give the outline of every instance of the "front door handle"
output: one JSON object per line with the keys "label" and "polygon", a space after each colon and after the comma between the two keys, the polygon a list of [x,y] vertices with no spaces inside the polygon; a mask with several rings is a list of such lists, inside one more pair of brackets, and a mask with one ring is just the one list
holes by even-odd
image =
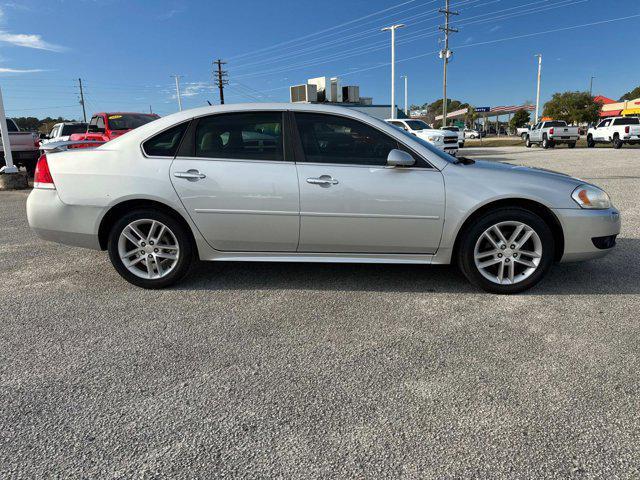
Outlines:
{"label": "front door handle", "polygon": [[206,175],[202,173],[195,169],[191,169],[185,172],[174,172],[174,176],[178,178],[181,178],[186,179],[190,181],[198,181],[198,180],[206,178]]}
{"label": "front door handle", "polygon": [[306,181],[307,183],[327,187],[331,185],[335,185],[339,183],[337,179],[333,179],[330,175],[322,175],[316,178],[314,177],[307,178]]}

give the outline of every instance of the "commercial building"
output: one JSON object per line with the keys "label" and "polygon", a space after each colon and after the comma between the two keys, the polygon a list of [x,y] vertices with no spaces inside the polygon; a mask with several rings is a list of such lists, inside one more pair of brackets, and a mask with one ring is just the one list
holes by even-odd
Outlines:
{"label": "commercial building", "polygon": [[[391,105],[374,105],[372,97],[366,97],[360,96],[360,87],[357,85],[341,85],[338,77],[317,77],[308,80],[306,84],[294,85],[290,87],[290,101],[293,103],[305,102],[310,103],[329,103],[354,109],[383,120],[391,117]],[[407,118],[406,114],[396,106],[394,106],[396,113],[395,118]]]}

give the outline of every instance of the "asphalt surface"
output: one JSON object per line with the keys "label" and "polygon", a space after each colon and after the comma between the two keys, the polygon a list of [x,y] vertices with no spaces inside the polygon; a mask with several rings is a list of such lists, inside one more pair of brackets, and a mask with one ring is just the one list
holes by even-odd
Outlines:
{"label": "asphalt surface", "polygon": [[125,283],[110,266],[106,254],[43,242],[30,233],[24,212],[26,192],[0,192],[0,478],[566,478],[640,478],[640,151],[531,148],[463,149],[464,154],[563,171],[591,181],[607,189],[624,217],[618,246],[607,258],[580,264],[556,265],[547,279],[535,289],[519,296],[496,296],[476,291],[451,267],[264,264],[202,264],[178,287],[163,291],[143,291]]}

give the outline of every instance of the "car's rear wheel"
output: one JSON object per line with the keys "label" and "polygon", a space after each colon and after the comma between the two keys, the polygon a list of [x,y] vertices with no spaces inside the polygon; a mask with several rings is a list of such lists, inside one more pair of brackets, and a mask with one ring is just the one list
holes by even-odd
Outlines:
{"label": "car's rear wheel", "polygon": [[569,142],[567,146],[569,147],[567,148],[575,148],[576,144],[576,142]]}
{"label": "car's rear wheel", "polygon": [[544,149],[548,149],[551,145],[551,144],[546,135],[546,133],[543,137],[542,142],[542,148]]}
{"label": "car's rear wheel", "polygon": [[539,282],[548,271],[553,262],[555,245],[553,235],[550,228],[542,218],[530,211],[520,208],[503,208],[486,214],[477,220],[463,233],[458,254],[458,263],[462,271],[471,283],[489,292],[504,294],[518,293],[530,288]]}
{"label": "car's rear wheel", "polygon": [[527,134],[525,141],[525,144],[526,148],[530,148],[532,144],[530,140],[530,138]]}
{"label": "car's rear wheel", "polygon": [[193,247],[191,239],[183,225],[174,218],[160,211],[149,209],[141,209],[126,214],[116,222],[111,230],[108,241],[108,249],[111,262],[120,275],[129,282],[142,288],[161,288],[166,287],[180,280],[188,271],[193,260]]}
{"label": "car's rear wheel", "polygon": [[623,146],[623,142],[620,138],[618,133],[615,133],[613,139],[613,148],[618,149],[619,149]]}

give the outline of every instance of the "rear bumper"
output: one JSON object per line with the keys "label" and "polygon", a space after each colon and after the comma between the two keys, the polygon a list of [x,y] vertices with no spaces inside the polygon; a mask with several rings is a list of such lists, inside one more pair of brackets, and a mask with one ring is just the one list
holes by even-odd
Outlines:
{"label": "rear bumper", "polygon": [[621,223],[619,211],[614,208],[604,210],[568,209],[555,209],[554,212],[562,225],[564,236],[564,252],[560,262],[567,262],[584,260],[602,257],[606,255],[612,250],[613,242],[609,243],[594,239],[616,236],[620,233]]}
{"label": "rear bumper", "polygon": [[68,245],[100,250],[98,235],[99,222],[102,217],[103,209],[99,207],[66,205],[60,199],[56,190],[33,189],[27,200],[27,216],[29,225],[36,234],[43,239]]}
{"label": "rear bumper", "polygon": [[549,136],[549,140],[550,140],[556,143],[566,143],[577,142],[579,139],[579,135],[577,136],[567,136],[555,135],[553,136]]}

